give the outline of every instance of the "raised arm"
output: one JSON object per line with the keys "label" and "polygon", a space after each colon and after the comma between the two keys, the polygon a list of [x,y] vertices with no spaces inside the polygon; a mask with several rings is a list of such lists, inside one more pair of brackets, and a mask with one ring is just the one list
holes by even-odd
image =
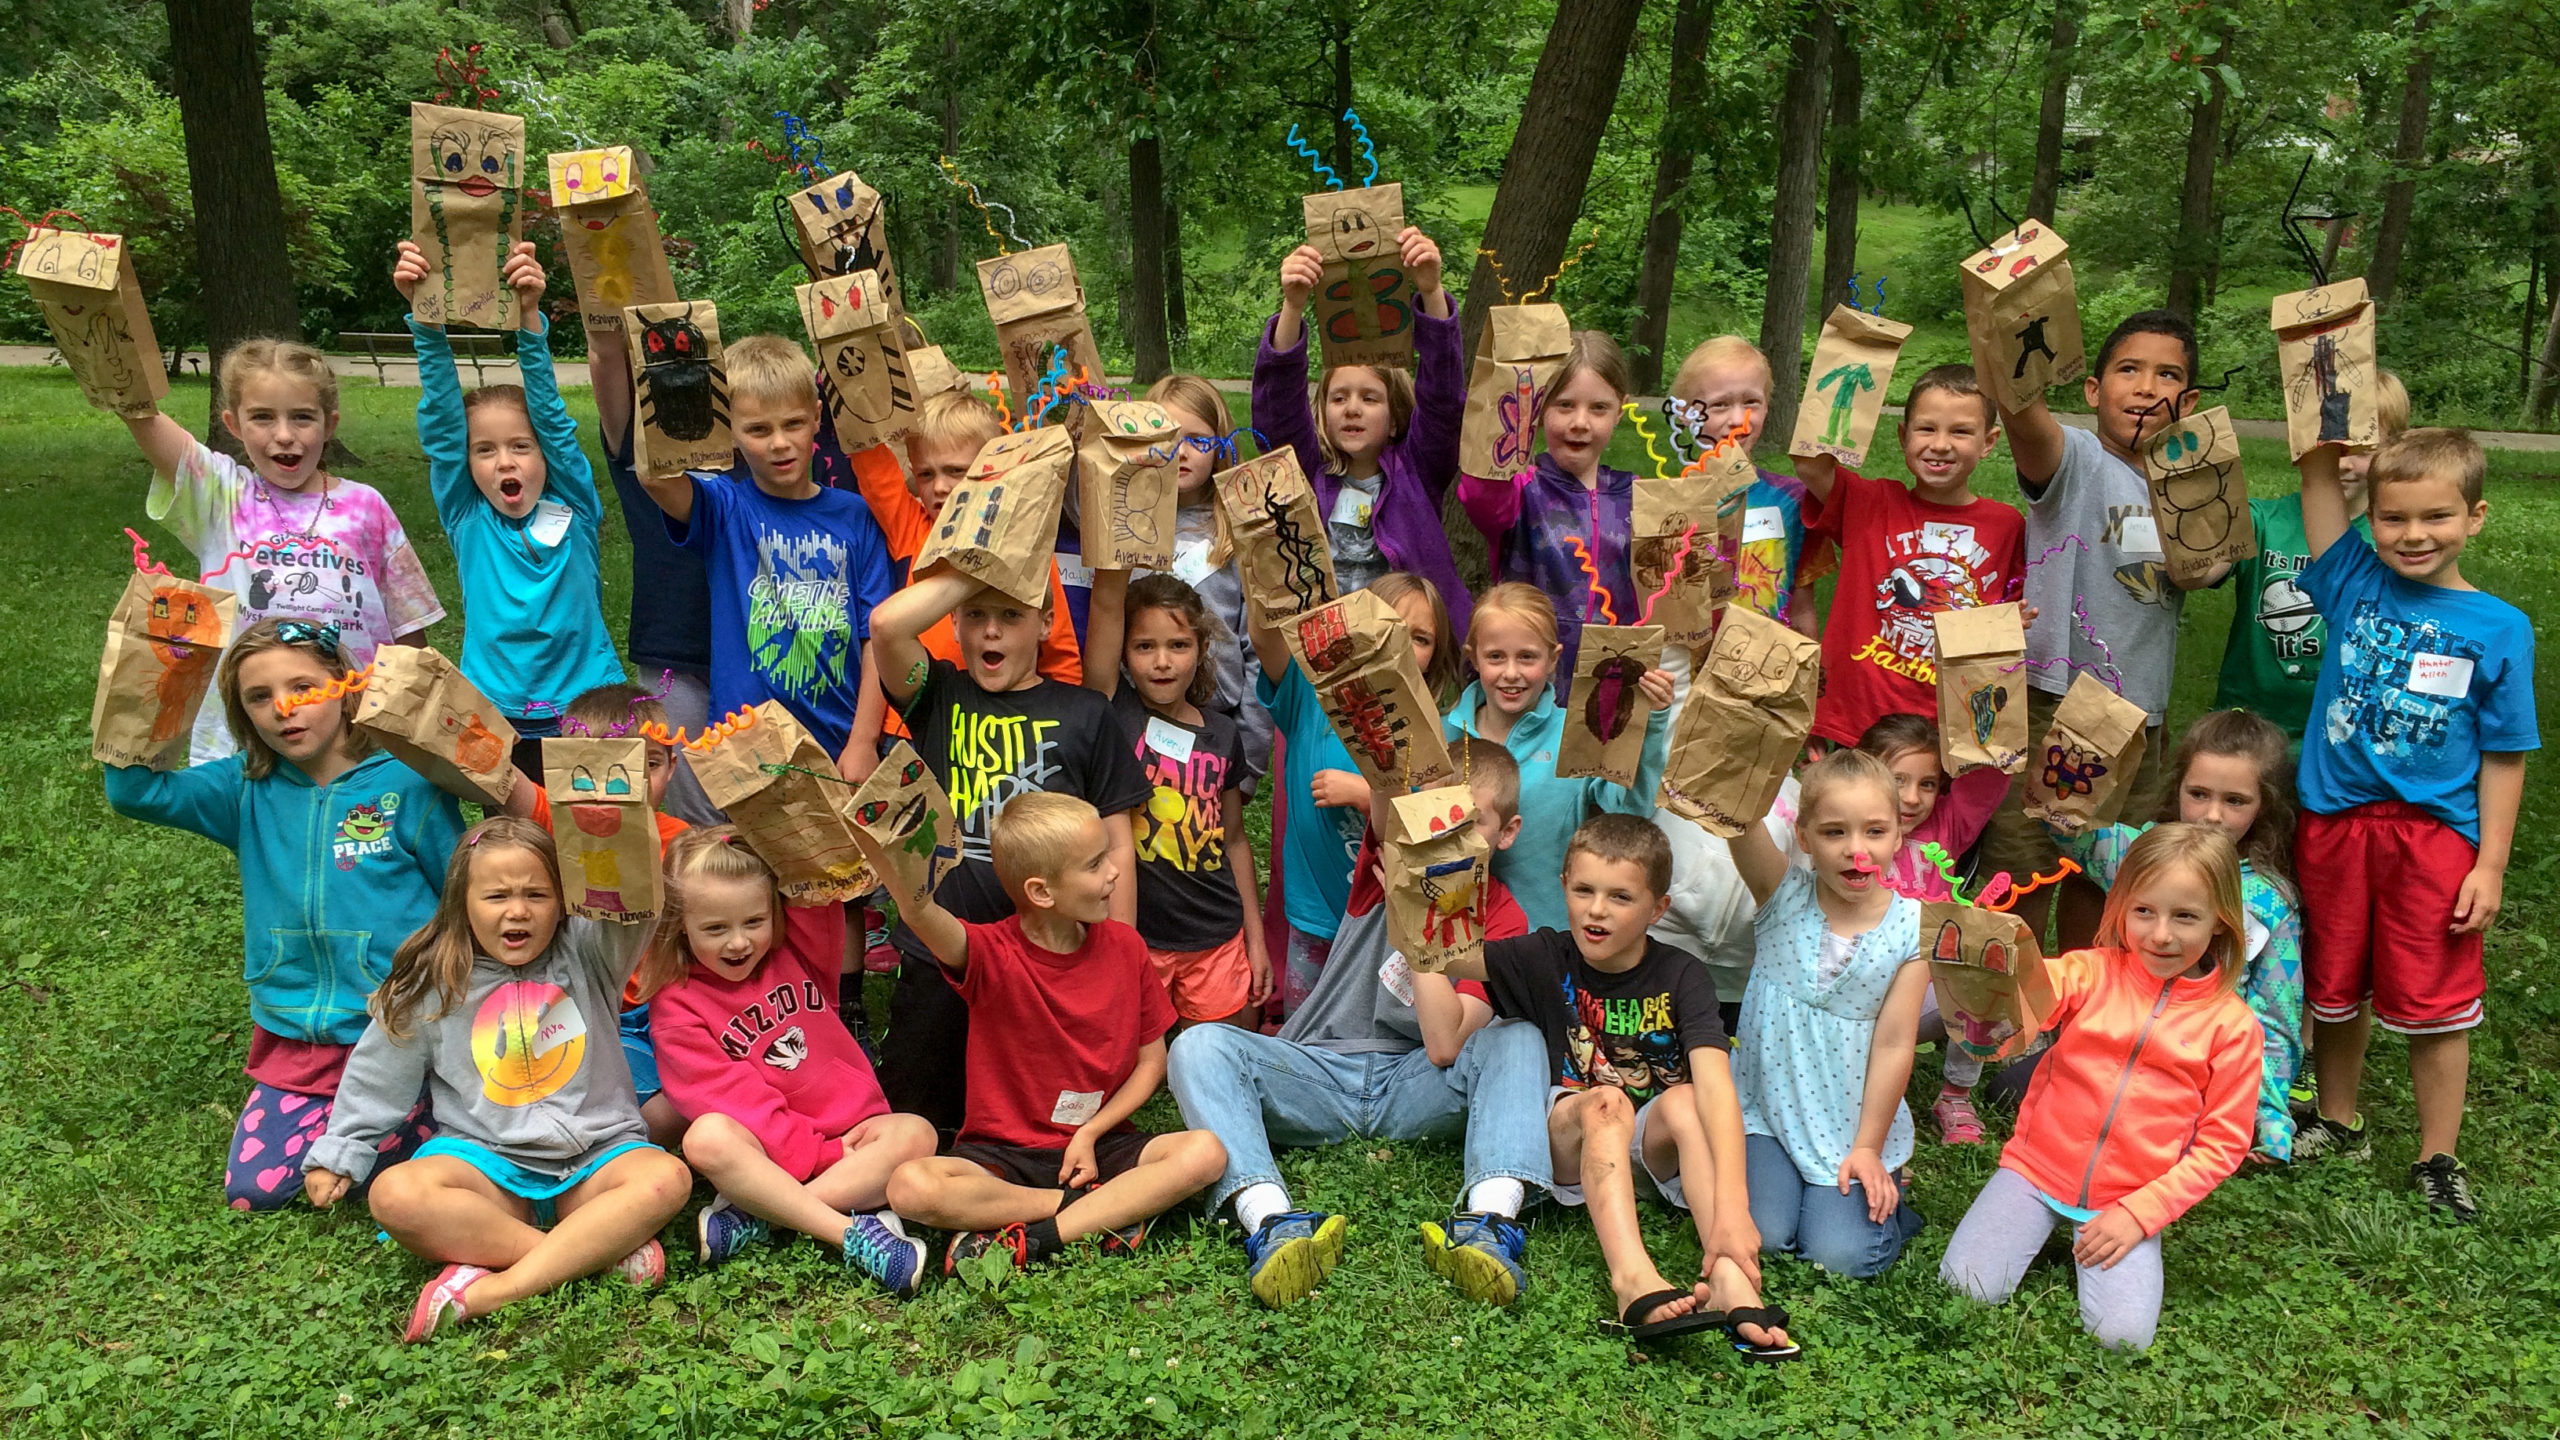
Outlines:
{"label": "raised arm", "polygon": [[1302,320],[1305,307],[1322,275],[1322,256],[1310,246],[1299,246],[1281,265],[1282,303],[1258,347],[1253,376],[1250,410],[1255,431],[1265,451],[1287,446],[1296,452],[1302,469],[1311,481],[1322,473],[1324,464],[1314,413],[1308,395],[1309,338]]}
{"label": "raised arm", "polygon": [[[468,430],[458,373],[444,327],[419,321],[413,314],[406,317],[416,356],[420,382],[415,428],[428,465],[431,494],[441,522],[451,531],[467,506],[479,498],[469,473]],[[416,288],[427,280],[429,266],[419,246],[405,238],[397,243],[392,280],[405,305],[412,303]]]}
{"label": "raised arm", "polygon": [[143,415],[123,417],[129,433],[157,475],[174,480],[181,465],[198,442],[195,436],[177,421],[154,409]]}
{"label": "raised arm", "polygon": [[588,366],[599,423],[599,437],[605,452],[619,460],[629,442],[633,409],[633,386],[625,337],[620,331],[600,332],[591,328],[587,332]]}
{"label": "raised arm", "polygon": [[921,688],[930,671],[930,656],[919,638],[926,628],[943,620],[982,586],[977,580],[947,566],[937,566],[875,606],[871,616],[871,643],[883,694],[891,704],[903,707]]}
{"label": "raised arm", "polygon": [[1467,371],[1461,330],[1443,283],[1440,247],[1419,229],[1409,226],[1398,236],[1403,262],[1416,287],[1415,344],[1415,406],[1404,444],[1415,474],[1425,484],[1432,509],[1438,510],[1458,472],[1459,442],[1466,397]]}
{"label": "raised arm", "polygon": [[1735,868],[1753,897],[1755,907],[1764,904],[1786,878],[1788,862],[1767,829],[1765,817],[1743,826],[1741,835],[1728,841],[1728,848]]}
{"label": "raised arm", "polygon": [[2016,473],[2021,488],[2031,501],[2038,497],[2059,471],[2064,452],[2063,427],[2051,412],[2042,394],[2019,411],[2001,411],[2001,427],[2006,431]]}
{"label": "raised arm", "polygon": [[[578,442],[577,423],[569,413],[558,386],[554,359],[549,344],[549,323],[538,308],[543,275],[526,241],[521,258],[529,272],[533,298],[523,303],[523,321],[517,336],[517,358],[530,419],[546,461],[545,495],[557,497],[583,520],[600,519],[601,504],[592,466]],[[590,371],[596,368],[591,356]]]}
{"label": "raised arm", "polygon": [[[899,904],[900,919],[920,938],[954,981],[966,972],[968,961],[967,927],[929,895]],[[871,834],[857,827],[854,833],[857,845],[877,876],[896,873],[881,846]]]}
{"label": "raised arm", "polygon": [[1088,619],[1084,651],[1091,661],[1082,667],[1082,684],[1108,698],[1116,692],[1120,674],[1125,632],[1125,596],[1131,573],[1126,570],[1097,570],[1089,600]]}
{"label": "raised arm", "polygon": [[2312,559],[2317,560],[2347,533],[2350,522],[2340,471],[2341,448],[2334,445],[2319,445],[2304,455],[2299,462],[2302,520]]}

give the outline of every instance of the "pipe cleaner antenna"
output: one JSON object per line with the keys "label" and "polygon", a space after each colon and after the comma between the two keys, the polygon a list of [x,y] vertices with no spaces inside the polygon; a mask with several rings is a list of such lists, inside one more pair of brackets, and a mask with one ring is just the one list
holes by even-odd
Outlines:
{"label": "pipe cleaner antenna", "polygon": [[8,247],[7,252],[0,252],[0,270],[6,270],[13,264],[19,251],[34,238],[39,230],[50,227],[56,219],[68,219],[76,225],[85,226],[85,222],[76,212],[59,209],[47,211],[39,220],[29,221],[13,207],[0,206],[0,214],[5,214],[18,221],[26,233]]}
{"label": "pipe cleaner antenna", "polygon": [[2006,871],[1994,877],[1994,884],[2006,882],[2006,888],[1994,899],[1986,901],[1982,908],[2004,913],[2012,909],[2022,895],[2081,872],[2081,867],[2074,861],[2066,857],[2059,860],[2056,869],[2047,874],[2033,875],[2024,885],[2012,881]]}
{"label": "pipe cleaner antenna", "polygon": [[1659,446],[1659,438],[1636,403],[1628,400],[1621,408],[1632,422],[1637,433],[1644,441],[1648,455],[1657,468],[1655,478],[1666,478],[1674,467],[1671,458],[1663,454]]}
{"label": "pipe cleaner antenna", "polygon": [[986,385],[994,406],[997,410],[1002,427],[1009,432],[1014,428],[1013,416],[1005,386],[1005,378],[1002,373],[990,371],[986,377]]}
{"label": "pipe cleaner antenna", "polygon": [[435,103],[444,104],[458,96],[464,108],[485,109],[487,101],[498,98],[500,92],[486,84],[490,71],[477,62],[484,45],[477,41],[466,44],[462,58],[457,61],[450,46],[440,47],[434,63],[434,75],[444,87],[435,95]]}
{"label": "pipe cleaner antenna", "polygon": [[1563,272],[1574,267],[1595,247],[1601,235],[1601,227],[1595,222],[1592,229],[1591,237],[1568,258],[1534,290],[1530,291],[1522,297],[1524,302],[1534,302],[1544,295],[1550,294]]}
{"label": "pipe cleaner antenna", "polygon": [[294,710],[329,702],[366,688],[375,665],[370,663],[334,679],[322,686],[278,698],[274,703],[280,718],[290,717]]}
{"label": "pipe cleaner antenna", "polygon": [[1585,577],[1589,592],[1598,602],[1605,623],[1613,626],[1619,624],[1613,602],[1598,576],[1592,560],[1580,536],[1568,535],[1567,540]]}
{"label": "pipe cleaner antenna", "polygon": [[1323,159],[1321,152],[1311,144],[1300,138],[1297,125],[1293,122],[1285,141],[1293,151],[1309,161],[1317,177],[1325,181],[1329,189],[1339,190],[1345,188],[1342,179]]}
{"label": "pipe cleaner antenna", "polygon": [[[951,183],[967,192],[971,203],[979,212],[988,233],[997,243],[1000,255],[1009,255],[1014,252],[1004,244],[1009,234],[1015,244],[1027,249],[1032,248],[1018,233],[1018,221],[1012,209],[1001,202],[990,202],[983,197],[978,186],[960,175],[949,156],[938,156],[937,163]],[[992,209],[1002,209],[1008,218],[1005,232],[999,233],[993,222]]]}
{"label": "pipe cleaner antenna", "polygon": [[822,138],[799,117],[786,110],[776,110],[773,114],[783,122],[783,130],[793,166],[803,177],[813,181],[824,175],[827,169]]}
{"label": "pipe cleaner antenna", "polygon": [[1365,124],[1354,109],[1346,108],[1341,118],[1353,127],[1361,156],[1367,162],[1367,172],[1363,182],[1363,189],[1374,185],[1379,171],[1373,142]]}
{"label": "pipe cleaner antenna", "polygon": [[1921,853],[1925,862],[1932,866],[1948,888],[1948,893],[1959,904],[1970,903],[1965,894],[1965,883],[1956,875],[1954,858],[1938,842],[1924,842]]}
{"label": "pipe cleaner antenna", "polygon": [[168,575],[170,570],[164,564],[151,560],[148,554],[148,541],[131,527],[124,527],[124,534],[131,540],[133,561],[136,569],[145,574]]}

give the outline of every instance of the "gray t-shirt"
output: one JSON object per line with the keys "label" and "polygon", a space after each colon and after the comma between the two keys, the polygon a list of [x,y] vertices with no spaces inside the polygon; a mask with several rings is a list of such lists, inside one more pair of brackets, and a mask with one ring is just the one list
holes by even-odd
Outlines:
{"label": "gray t-shirt", "polygon": [[1362,914],[1344,916],[1315,987],[1283,1025],[1278,1038],[1312,1048],[1348,1054],[1379,1053],[1402,1054],[1423,1046],[1415,1007],[1386,988],[1379,974],[1392,952],[1387,936],[1387,906],[1381,902]]}
{"label": "gray t-shirt", "polygon": [[[2039,612],[2027,635],[2030,685],[2060,695],[2083,669],[2116,683],[2123,697],[2146,708],[2154,725],[2164,722],[2174,672],[2176,633],[2185,594],[2170,583],[2144,476],[2108,452],[2095,432],[2065,426],[2063,456],[2054,476],[2040,491],[2020,482],[2029,499],[2024,600]],[[2074,613],[2075,603],[2086,612],[2086,627]]]}
{"label": "gray t-shirt", "polygon": [[[1342,478],[1334,512],[1327,517],[1328,538],[1339,592],[1345,594],[1366,589],[1389,570],[1373,534],[1376,499],[1384,479],[1381,474],[1361,479]],[[1355,513],[1366,518],[1355,524],[1336,517]]]}

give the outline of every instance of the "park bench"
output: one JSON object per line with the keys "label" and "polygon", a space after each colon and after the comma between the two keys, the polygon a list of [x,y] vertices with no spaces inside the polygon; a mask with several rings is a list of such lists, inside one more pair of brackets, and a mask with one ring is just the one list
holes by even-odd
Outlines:
{"label": "park bench", "polygon": [[[485,383],[484,364],[494,361],[503,363],[513,357],[513,335],[494,332],[452,331],[446,335],[456,360],[468,363],[473,370],[475,387]],[[387,384],[387,364],[394,361],[415,361],[414,338],[405,332],[340,332],[340,343],[357,347],[376,370],[378,383]]]}

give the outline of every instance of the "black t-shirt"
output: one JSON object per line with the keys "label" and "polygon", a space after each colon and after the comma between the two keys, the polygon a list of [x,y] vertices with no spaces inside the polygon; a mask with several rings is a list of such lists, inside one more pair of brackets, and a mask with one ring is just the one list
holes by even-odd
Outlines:
{"label": "black t-shirt", "polygon": [[634,665],[646,673],[665,666],[706,673],[711,665],[711,603],[707,572],[702,556],[678,547],[669,536],[663,512],[638,481],[632,461],[632,435],[626,426],[619,453],[607,450],[607,467],[631,543],[632,578],[627,649]]}
{"label": "black t-shirt", "polygon": [[1225,944],[1240,935],[1245,918],[1226,848],[1222,802],[1225,791],[1238,785],[1244,772],[1238,728],[1233,717],[1205,709],[1200,727],[1152,714],[1131,685],[1122,685],[1110,705],[1151,787],[1149,798],[1132,816],[1138,868],[1138,929],[1152,950],[1197,952]]}
{"label": "black t-shirt", "polygon": [[1551,1055],[1552,1084],[1569,1090],[1614,1083],[1638,1104],[1689,1079],[1687,1056],[1692,1049],[1724,1047],[1725,1039],[1713,983],[1704,965],[1690,954],[1651,938],[1637,966],[1616,974],[1595,970],[1583,960],[1570,933],[1544,928],[1520,938],[1485,942],[1484,955],[1490,998],[1498,1015],[1529,1020],[1543,1031]]}

